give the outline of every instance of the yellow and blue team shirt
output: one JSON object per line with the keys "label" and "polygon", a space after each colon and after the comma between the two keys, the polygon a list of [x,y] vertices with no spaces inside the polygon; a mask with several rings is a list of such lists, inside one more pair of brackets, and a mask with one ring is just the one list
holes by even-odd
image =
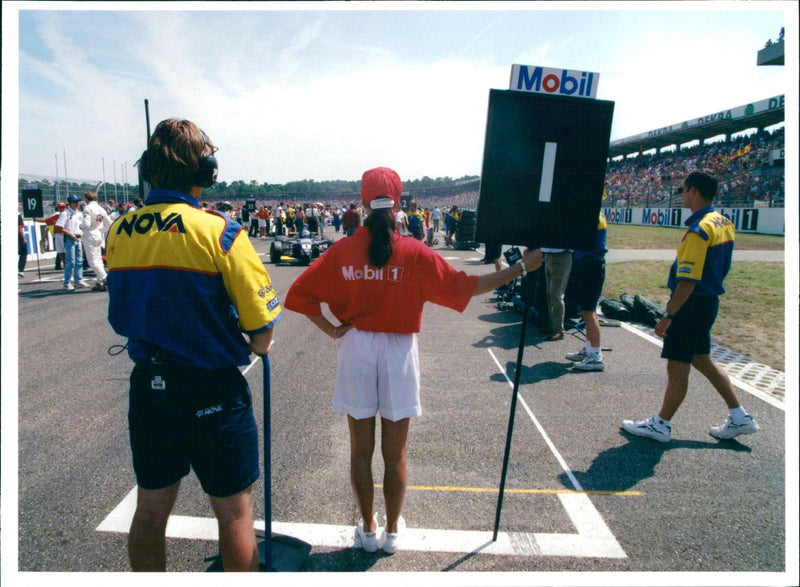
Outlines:
{"label": "yellow and blue team shirt", "polygon": [[674,292],[679,280],[689,280],[697,283],[692,295],[709,296],[718,296],[726,292],[722,282],[730,269],[735,238],[735,228],[730,220],[716,211],[712,205],[693,213],[685,222],[688,228],[678,248],[677,257],[671,268],[668,281],[668,288]]}
{"label": "yellow and blue team shirt", "polygon": [[187,194],[170,190],[154,189],[148,194],[146,205],[117,219],[108,232],[107,249],[109,305],[108,319],[115,332],[129,339],[128,352],[134,361],[157,356],[166,361],[209,369],[249,364],[249,350],[242,333],[257,334],[274,326],[282,309],[268,274],[241,225],[220,212],[202,210],[195,199]]}
{"label": "yellow and blue team shirt", "polygon": [[595,259],[604,259],[607,249],[607,222],[602,210],[599,215],[597,231],[594,245],[591,250],[575,250],[574,255],[575,262],[579,263]]}

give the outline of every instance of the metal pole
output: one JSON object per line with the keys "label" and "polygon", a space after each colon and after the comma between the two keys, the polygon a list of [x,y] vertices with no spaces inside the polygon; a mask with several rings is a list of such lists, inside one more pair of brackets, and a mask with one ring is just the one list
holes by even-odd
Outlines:
{"label": "metal pole", "polygon": [[65,149],[63,149],[64,159],[65,179],[66,191],[67,193],[66,195],[68,198],[69,194],[69,190],[68,177],[66,159],[66,153]]}
{"label": "metal pole", "polygon": [[58,184],[59,180],[58,173],[57,154],[54,154],[55,160],[56,177],[55,190],[55,197],[57,203],[59,201],[58,194]]}
{"label": "metal pole", "polygon": [[105,182],[105,174],[104,157],[101,157],[102,163],[103,183],[103,193],[105,202],[107,205],[107,198]]}
{"label": "metal pole", "polygon": [[115,160],[112,160],[112,163],[114,171],[114,192],[115,200],[117,200],[117,188],[116,169],[116,165]]}
{"label": "metal pole", "polygon": [[264,495],[265,503],[264,507],[265,517],[265,565],[267,573],[275,571],[273,566],[272,537],[272,503],[271,484],[272,478],[271,455],[271,393],[270,366],[268,356],[263,354],[262,358],[263,370],[263,396],[264,456]]}
{"label": "metal pole", "polygon": [[149,107],[149,103],[148,98],[144,100],[146,118],[147,138],[146,147],[149,143],[151,133],[150,128]]}
{"label": "metal pole", "polygon": [[516,407],[518,395],[520,377],[521,373],[527,323],[528,321],[529,301],[526,299],[524,307],[523,318],[516,367],[512,399],[509,418],[503,464],[497,504],[494,530],[493,537],[493,541],[497,541],[505,485],[510,453]]}

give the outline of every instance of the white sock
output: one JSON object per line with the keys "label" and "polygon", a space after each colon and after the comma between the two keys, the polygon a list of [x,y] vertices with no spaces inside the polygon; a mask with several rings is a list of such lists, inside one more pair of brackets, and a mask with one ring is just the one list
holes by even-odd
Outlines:
{"label": "white sock", "polygon": [[665,420],[656,415],[654,418],[654,422],[659,426],[663,428],[670,427],[671,427],[671,421]]}
{"label": "white sock", "polygon": [[748,414],[741,405],[739,407],[731,409],[729,411],[731,419],[735,422],[739,422],[747,416]]}
{"label": "white sock", "polygon": [[598,359],[602,359],[602,347],[591,347],[591,345],[587,351],[590,355],[595,355]]}

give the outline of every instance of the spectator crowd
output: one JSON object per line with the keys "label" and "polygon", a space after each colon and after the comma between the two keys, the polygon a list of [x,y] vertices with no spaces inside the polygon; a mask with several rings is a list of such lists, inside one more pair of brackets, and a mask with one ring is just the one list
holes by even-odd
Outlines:
{"label": "spectator crowd", "polygon": [[645,206],[667,206],[671,198],[677,202],[681,201],[674,192],[688,173],[700,169],[709,169],[720,179],[719,202],[721,206],[752,206],[757,202],[768,202],[771,207],[782,207],[784,200],[784,175],[782,167],[777,173],[769,173],[770,153],[785,148],[784,128],[770,132],[760,132],[730,140],[698,145],[673,151],[664,151],[616,160],[609,161],[606,178],[608,200],[611,205],[628,207]]}

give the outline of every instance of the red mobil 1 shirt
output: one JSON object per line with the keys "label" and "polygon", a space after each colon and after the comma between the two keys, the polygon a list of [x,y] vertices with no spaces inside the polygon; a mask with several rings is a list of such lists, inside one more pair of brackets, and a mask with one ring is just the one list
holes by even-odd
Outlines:
{"label": "red mobil 1 shirt", "polygon": [[402,237],[396,233],[394,253],[388,263],[380,269],[370,266],[368,256],[368,246],[371,236],[368,228],[360,226],[352,236],[338,241],[297,278],[291,287],[283,303],[284,308],[309,316],[321,315],[321,303],[327,303],[332,314],[343,323],[353,324],[359,330],[379,332],[414,333],[420,330],[423,305],[428,301],[462,312],[466,307],[475,289],[478,277],[455,269],[423,243],[411,237]]}

